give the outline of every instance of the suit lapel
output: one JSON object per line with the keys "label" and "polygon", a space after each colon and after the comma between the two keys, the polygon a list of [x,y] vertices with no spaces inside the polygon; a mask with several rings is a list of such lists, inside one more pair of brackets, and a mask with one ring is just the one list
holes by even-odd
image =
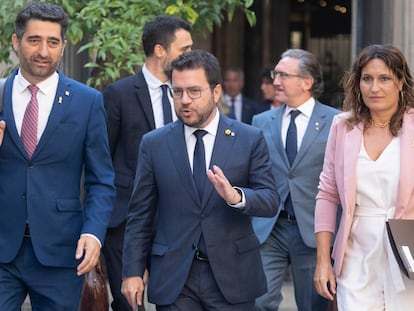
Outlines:
{"label": "suit lapel", "polygon": [[322,130],[326,125],[327,120],[326,119],[326,114],[323,110],[321,105],[317,102],[316,102],[310,119],[307,127],[300,147],[297,155],[292,165],[294,167],[303,160],[301,159],[306,156],[307,151],[313,143],[316,138],[322,131]]}
{"label": "suit lapel", "polygon": [[397,202],[395,214],[395,218],[400,218],[405,217],[404,212],[407,211],[412,213],[412,208],[408,208],[409,200],[414,187],[414,179],[413,177],[414,167],[414,111],[412,108],[409,112],[404,115],[400,144],[401,144],[400,151],[401,149],[400,162],[400,182],[398,189]]}
{"label": "suit lapel", "polygon": [[11,78],[6,81],[6,84],[4,94],[3,118],[7,125],[6,128],[6,132],[9,134],[10,138],[21,153],[23,157],[27,158],[27,154],[24,148],[21,138],[18,133],[14,117],[12,103],[12,88],[14,79],[18,72],[17,68],[11,76]]}
{"label": "suit lapel", "polygon": [[[229,159],[230,159],[229,155],[232,154],[231,150],[232,150],[234,143],[237,138],[236,136],[237,134],[233,127],[234,121],[230,119],[224,118],[221,114],[216,135],[209,167],[210,169],[214,165],[218,166],[223,170],[225,170],[226,164]],[[207,180],[203,197],[202,202],[204,207],[214,188],[212,183],[208,180]],[[231,133],[235,133],[233,137]]]}
{"label": "suit lapel", "polygon": [[141,106],[145,116],[151,129],[155,129],[155,122],[154,115],[151,102],[151,98],[148,90],[148,86],[146,82],[143,74],[140,70],[136,75],[134,81],[134,86],[136,91],[137,101]]}
{"label": "suit lapel", "polygon": [[73,88],[70,81],[59,72],[59,81],[58,86],[50,114],[48,119],[47,124],[43,133],[33,154],[32,158],[35,158],[38,153],[41,152],[42,148],[47,145],[47,142],[60,124],[62,119],[68,110],[70,106],[73,99]]}
{"label": "suit lapel", "polygon": [[[284,161],[286,166],[289,167],[289,163],[283,142],[281,132],[281,127],[283,114],[285,109],[281,108],[279,109],[274,109],[274,113],[270,116],[269,131],[270,135],[266,142],[270,142],[269,149],[270,153],[275,154],[275,153],[279,154],[281,159]],[[267,131],[264,132],[265,136]]]}
{"label": "suit lapel", "polygon": [[180,176],[181,183],[185,189],[187,189],[190,195],[195,202],[199,204],[199,200],[196,187],[193,179],[192,172],[189,161],[188,156],[186,143],[184,135],[184,126],[182,122],[178,121],[167,125],[165,125],[171,128],[168,134],[168,148],[171,154],[177,171]]}
{"label": "suit lapel", "polygon": [[344,191],[346,202],[350,209],[353,214],[355,206],[356,198],[355,196],[356,192],[356,167],[359,153],[361,148],[363,130],[362,132],[361,128],[363,128],[363,124],[361,123],[352,128],[349,132],[346,128],[342,130],[347,131],[344,136],[343,150],[344,154],[343,158],[344,164],[343,170],[344,178]]}

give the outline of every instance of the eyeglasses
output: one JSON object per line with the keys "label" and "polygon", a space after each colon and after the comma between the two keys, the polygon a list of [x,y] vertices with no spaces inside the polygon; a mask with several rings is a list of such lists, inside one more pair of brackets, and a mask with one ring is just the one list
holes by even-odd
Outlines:
{"label": "eyeglasses", "polygon": [[274,70],[270,72],[270,75],[273,80],[278,76],[279,76],[281,80],[287,80],[288,78],[295,77],[302,78],[304,77],[300,75],[290,74],[287,73]]}
{"label": "eyeglasses", "polygon": [[197,99],[201,97],[203,91],[210,89],[214,86],[212,85],[203,89],[202,89],[198,87],[180,88],[170,88],[170,92],[172,97],[175,99],[180,99],[183,97],[184,91],[186,92],[189,98],[193,99]]}

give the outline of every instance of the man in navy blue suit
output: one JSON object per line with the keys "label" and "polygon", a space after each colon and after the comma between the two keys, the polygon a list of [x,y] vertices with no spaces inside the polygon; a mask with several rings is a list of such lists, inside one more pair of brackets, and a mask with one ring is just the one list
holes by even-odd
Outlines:
{"label": "man in navy blue suit", "polygon": [[240,121],[249,124],[251,124],[253,116],[258,113],[262,112],[257,102],[254,100],[244,95],[242,92],[245,84],[244,73],[242,69],[238,67],[229,67],[224,71],[223,76],[223,84],[225,93],[224,97],[229,108],[229,117]]}
{"label": "man in navy blue suit", "polygon": [[115,173],[115,184],[117,191],[115,203],[108,229],[103,250],[105,257],[109,282],[113,298],[112,307],[113,311],[130,311],[130,306],[121,292],[122,256],[123,241],[126,222],[128,204],[132,191],[138,158],[138,147],[144,134],[169,122],[176,119],[171,98],[171,103],[167,99],[172,116],[171,120],[164,120],[163,116],[165,111],[162,102],[163,95],[161,85],[171,86],[170,81],[171,61],[184,52],[191,50],[193,42],[190,32],[192,25],[181,19],[168,15],[161,15],[146,23],[143,31],[142,42],[146,58],[145,64],[136,74],[117,81],[106,87],[103,93],[107,115],[109,142]]}
{"label": "man in navy blue suit", "polygon": [[[222,93],[220,66],[216,58],[210,53],[200,50],[194,50],[183,54],[172,62],[172,94],[178,120],[144,135],[140,147],[136,178],[130,203],[124,243],[122,291],[133,307],[137,299],[141,305],[144,286],[142,277],[146,267],[147,256],[151,254],[151,266],[148,287],[148,300],[157,305],[157,310],[200,310],[249,311],[253,309],[255,298],[266,292],[266,281],[262,267],[259,249],[259,242],[253,231],[251,216],[271,217],[275,214],[279,201],[273,177],[266,143],[260,130],[221,115],[216,107]],[[198,186],[200,179],[205,179],[204,186]],[[200,131],[204,136],[196,139]]]}
{"label": "man in navy blue suit", "polygon": [[[69,21],[62,8],[54,4],[32,2],[17,15],[15,32],[12,36],[12,44],[19,57],[20,65],[6,81],[3,112],[0,116],[1,128],[6,127],[0,150],[0,175],[3,180],[0,185],[0,305],[2,310],[20,310],[28,293],[34,310],[50,311],[61,310],[71,311],[78,310],[84,274],[95,266],[98,260],[112,209],[112,201],[115,195],[113,170],[109,150],[102,94],[97,91],[64,76],[57,68],[66,45],[65,34]],[[85,189],[85,201],[80,201],[80,187]],[[84,171],[84,184],[81,185],[81,176]]]}

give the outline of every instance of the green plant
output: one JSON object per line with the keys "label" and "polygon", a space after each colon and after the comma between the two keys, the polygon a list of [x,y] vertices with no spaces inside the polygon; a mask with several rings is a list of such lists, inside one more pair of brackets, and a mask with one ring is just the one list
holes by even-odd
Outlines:
{"label": "green plant", "polygon": [[[84,66],[93,69],[90,77],[86,83],[100,89],[108,83],[117,79],[123,74],[131,74],[135,72],[137,67],[144,63],[144,54],[141,48],[141,37],[143,28],[146,22],[161,14],[168,14],[180,17],[193,24],[194,33],[201,33],[213,30],[214,25],[220,26],[223,20],[231,20],[236,10],[243,10],[249,25],[254,25],[256,21],[254,12],[250,10],[254,0],[163,0],[48,0],[62,6],[69,15],[71,22],[67,35],[69,41],[73,44],[81,44],[78,52],[87,51],[91,60]],[[0,59],[10,66],[10,38],[14,30],[14,18],[18,11],[26,4],[27,0],[2,0],[0,6],[0,22],[2,26],[0,30]]]}

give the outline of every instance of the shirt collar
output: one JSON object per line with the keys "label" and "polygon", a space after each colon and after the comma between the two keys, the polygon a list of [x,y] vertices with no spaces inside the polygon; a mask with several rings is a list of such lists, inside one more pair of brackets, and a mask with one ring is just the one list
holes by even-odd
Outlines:
{"label": "shirt collar", "polygon": [[[240,93],[234,97],[235,102],[238,101],[240,101],[242,97],[242,94]],[[225,95],[226,100],[230,103],[232,98],[230,95],[226,94]]]}
{"label": "shirt collar", "polygon": [[[51,76],[37,84],[36,85],[43,94],[47,94],[54,89],[56,89],[57,83],[58,85],[59,76],[57,72],[55,71]],[[18,93],[23,93],[31,83],[30,83],[21,75],[20,70],[19,70],[15,78],[15,85],[14,85],[17,89]]]}
{"label": "shirt collar", "polygon": [[164,82],[162,82],[149,71],[145,64],[144,64],[142,68],[142,72],[144,76],[145,80],[147,84],[150,89],[156,89],[160,87],[160,85],[165,84],[167,84],[170,88],[171,86],[171,85],[170,81]]}
{"label": "shirt collar", "polygon": [[284,116],[285,117],[287,117],[292,110],[298,110],[308,118],[310,118],[314,107],[315,105],[315,99],[312,97],[310,97],[310,98],[297,108],[293,108],[288,105],[287,104],[285,109]]}
{"label": "shirt collar", "polygon": [[[220,116],[219,110],[216,107],[216,114],[214,118],[206,127],[202,128],[204,130],[215,137],[218,129],[218,127]],[[200,128],[189,127],[191,126],[184,125],[185,136],[186,140],[194,133],[194,131],[198,130]]]}

